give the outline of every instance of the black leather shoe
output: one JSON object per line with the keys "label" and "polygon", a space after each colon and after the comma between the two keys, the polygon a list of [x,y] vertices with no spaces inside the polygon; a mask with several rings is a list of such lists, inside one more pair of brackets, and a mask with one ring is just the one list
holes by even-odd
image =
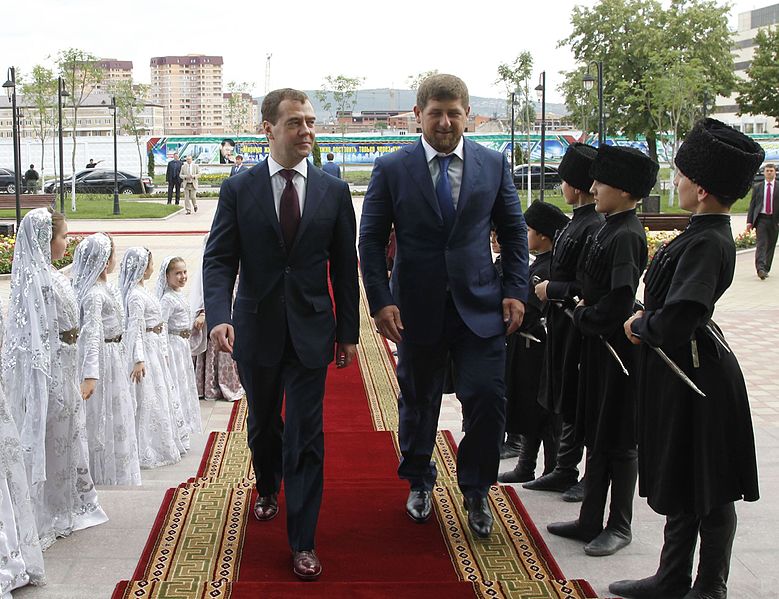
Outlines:
{"label": "black leather shoe", "polygon": [[322,567],[320,562],[315,552],[312,550],[306,551],[293,552],[293,573],[302,580],[307,581],[314,581],[321,575]]}
{"label": "black leather shoe", "polygon": [[608,586],[610,593],[629,599],[656,599],[661,597],[664,599],[682,599],[690,590],[689,586],[678,588],[670,588],[662,584],[661,580],[655,575],[643,579],[633,580],[623,580],[612,583]]}
{"label": "black leather shoe", "polygon": [[410,518],[416,522],[422,523],[429,519],[432,509],[431,492],[427,490],[416,490],[412,489],[409,494],[406,504],[406,511]]}
{"label": "black leather shoe", "polygon": [[277,494],[275,493],[268,496],[260,496],[255,503],[253,510],[255,517],[260,521],[267,521],[273,519],[278,513],[279,508],[278,503]]}
{"label": "black leather shoe", "polygon": [[487,538],[491,534],[493,523],[493,518],[487,497],[467,498],[464,499],[464,506],[468,514],[468,521],[469,527],[475,535],[481,538]]}
{"label": "black leather shoe", "polygon": [[590,531],[582,529],[577,519],[573,521],[551,523],[547,525],[547,530],[554,535],[582,541],[588,543],[594,539],[599,535],[600,531]]}
{"label": "black leather shoe", "polygon": [[584,493],[584,478],[563,493],[561,499],[566,502],[575,503],[580,503],[583,501]]}
{"label": "black leather shoe", "polygon": [[542,476],[532,481],[525,483],[522,487],[531,490],[550,491],[563,493],[578,482],[578,475],[555,470],[550,473]]}
{"label": "black leather shoe", "polygon": [[608,528],[605,528],[597,537],[587,544],[584,548],[585,553],[590,556],[610,556],[631,543],[633,536],[629,533],[625,534]]}

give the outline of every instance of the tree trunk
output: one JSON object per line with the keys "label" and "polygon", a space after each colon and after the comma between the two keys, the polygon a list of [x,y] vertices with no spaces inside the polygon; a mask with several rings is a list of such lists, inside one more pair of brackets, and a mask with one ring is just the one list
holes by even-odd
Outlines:
{"label": "tree trunk", "polygon": [[657,137],[656,132],[652,131],[646,134],[646,139],[647,143],[649,152],[649,156],[656,162],[658,162],[657,149]]}
{"label": "tree trunk", "polygon": [[73,145],[72,150],[72,157],[71,155],[72,163],[71,190],[71,198],[72,212],[77,212],[76,201],[75,179],[76,169],[76,140],[77,118],[77,108],[74,102],[73,113],[73,118],[72,141]]}

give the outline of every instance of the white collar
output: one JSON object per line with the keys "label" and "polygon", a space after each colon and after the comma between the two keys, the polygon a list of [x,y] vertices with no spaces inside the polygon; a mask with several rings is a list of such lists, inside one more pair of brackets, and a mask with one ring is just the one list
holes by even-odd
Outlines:
{"label": "white collar", "polygon": [[[280,171],[286,169],[276,161],[275,161],[270,154],[267,159],[269,170],[269,174],[271,177]],[[290,170],[294,170],[305,178],[307,178],[308,159],[304,158]]]}
{"label": "white collar", "polygon": [[427,163],[430,163],[435,157],[439,156],[454,155],[464,162],[464,153],[463,149],[464,145],[464,138],[461,136],[457,145],[453,151],[448,154],[441,153],[431,146],[424,137],[422,134],[421,139],[425,154]]}

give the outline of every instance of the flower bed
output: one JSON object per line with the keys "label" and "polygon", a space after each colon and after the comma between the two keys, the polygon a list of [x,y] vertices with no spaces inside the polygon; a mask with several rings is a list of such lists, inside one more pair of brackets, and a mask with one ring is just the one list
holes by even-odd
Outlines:
{"label": "flower bed", "polygon": [[[648,250],[648,258],[650,262],[657,251],[665,244],[669,242],[682,232],[677,230],[671,231],[666,231],[652,232],[648,230],[646,231]],[[740,233],[735,239],[735,245],[737,250],[752,248],[756,245],[756,234],[754,229]]]}
{"label": "flower bed", "polygon": [[[0,274],[10,274],[12,266],[15,243],[15,236],[0,236]],[[54,262],[54,266],[59,269],[71,264],[76,246],[84,238],[76,236],[68,237],[68,241],[64,257],[60,260]]]}

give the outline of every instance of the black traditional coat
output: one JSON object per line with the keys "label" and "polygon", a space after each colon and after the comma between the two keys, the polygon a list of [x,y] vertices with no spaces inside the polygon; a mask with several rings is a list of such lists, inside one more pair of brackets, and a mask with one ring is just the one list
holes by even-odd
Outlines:
{"label": "black traditional coat", "polygon": [[[582,297],[586,305],[575,309],[574,320],[583,337],[581,352],[576,420],[577,438],[582,439],[589,450],[602,452],[635,448],[635,397],[637,389],[636,367],[638,348],[630,343],[624,333],[623,325],[633,312],[635,294],[641,274],[647,264],[647,248],[645,232],[633,209],[607,216],[604,226],[588,240],[582,278]],[[631,375],[625,375],[604,344],[604,340],[609,342]]]}
{"label": "black traditional coat", "polygon": [[[716,302],[732,283],[735,266],[735,249],[728,214],[694,215],[687,229],[657,252],[645,276],[645,315],[633,324],[633,331],[641,337],[638,404],[639,492],[656,512],[667,515],[687,511],[703,516],[713,508],[738,499],[753,501],[759,498],[754,438],[745,383],[738,363],[717,326],[711,320]],[[650,347],[661,347],[707,396],[702,398],[676,376]]]}
{"label": "black traditional coat", "polygon": [[547,338],[542,387],[539,394],[539,403],[551,412],[563,415],[565,422],[574,422],[578,389],[579,364],[582,336],[563,309],[573,309],[575,302],[572,297],[581,295],[581,269],[583,265],[584,247],[589,236],[595,234],[604,222],[604,217],[595,211],[595,203],[574,208],[572,219],[556,238],[551,262],[547,292],[549,303],[547,310]]}
{"label": "black traditional coat", "polygon": [[[507,431],[512,434],[522,434],[539,436],[543,427],[549,424],[550,413],[537,402],[544,359],[544,353],[547,336],[543,321],[546,305],[534,293],[530,293],[525,308],[525,315],[520,329],[507,339],[506,367]],[[531,279],[536,276],[543,280],[548,279],[552,253],[546,252],[537,256],[528,271]],[[540,343],[534,342],[520,334],[524,332],[540,340]]]}

